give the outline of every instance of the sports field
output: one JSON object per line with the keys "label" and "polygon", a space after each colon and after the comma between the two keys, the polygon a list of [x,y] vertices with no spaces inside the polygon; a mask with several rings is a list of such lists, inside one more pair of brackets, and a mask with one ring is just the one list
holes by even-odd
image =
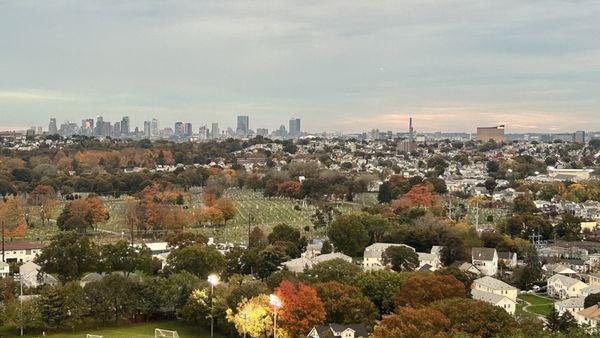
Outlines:
{"label": "sports field", "polygon": [[[85,338],[87,333],[101,336],[104,338],[155,338],[154,330],[158,328],[177,331],[180,338],[206,338],[210,337],[210,332],[204,329],[189,326],[179,321],[160,321],[158,322],[142,323],[116,327],[112,328],[107,328],[95,330],[85,330],[80,332],[68,333],[64,333],[46,334],[46,337],[57,338]],[[1,328],[0,331],[0,336],[5,337],[20,337],[17,332]],[[42,332],[34,334],[27,334],[23,337],[31,338],[36,337],[42,337]],[[215,337],[222,338],[223,336],[215,333]]]}

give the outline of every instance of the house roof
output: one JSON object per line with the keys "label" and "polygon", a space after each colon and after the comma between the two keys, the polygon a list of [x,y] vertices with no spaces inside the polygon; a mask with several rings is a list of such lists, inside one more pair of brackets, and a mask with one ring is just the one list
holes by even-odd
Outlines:
{"label": "house roof", "polygon": [[517,288],[510,285],[502,281],[495,278],[488,276],[487,276],[474,280],[474,283],[482,285],[490,288],[496,290],[517,290]]}
{"label": "house roof", "polygon": [[[44,247],[45,245],[41,243],[25,242],[6,242],[4,246],[4,247],[6,251],[15,250],[23,250],[40,249]],[[0,247],[0,252],[2,251]]]}
{"label": "house roof", "polygon": [[341,333],[347,329],[352,329],[355,333],[356,338],[362,337],[367,338],[368,334],[366,328],[361,324],[331,324],[327,325],[320,325],[313,328],[320,336],[325,334],[328,332],[333,334],[333,337],[341,337],[340,333]]}
{"label": "house roof", "polygon": [[506,300],[513,302],[512,300],[507,297],[500,295],[475,289],[472,289],[471,292],[473,299],[478,300],[484,301],[489,303],[496,304]]}
{"label": "house roof", "polygon": [[590,295],[590,294],[599,293],[600,293],[600,285],[591,285],[593,286],[589,286],[582,289],[581,290],[582,293]]}
{"label": "house roof", "polygon": [[573,309],[571,308],[583,308],[584,306],[585,297],[573,297],[575,298],[571,298],[565,299],[561,301],[558,301],[554,304],[565,308]]}
{"label": "house roof", "polygon": [[409,246],[404,244],[386,243],[375,243],[365,248],[364,254],[364,258],[381,258],[382,253],[388,248],[394,246],[402,246],[407,247],[415,251],[415,249]]}
{"label": "house roof", "polygon": [[437,255],[429,253],[417,252],[419,260],[421,261],[428,260],[432,261],[439,260],[439,258]]}
{"label": "house roof", "polygon": [[600,309],[597,304],[592,306],[584,309],[578,312],[579,315],[596,321],[600,320]]}
{"label": "house roof", "polygon": [[313,258],[313,259],[316,263],[336,259],[341,259],[350,262],[352,262],[352,258],[349,256],[342,253],[336,252],[337,253],[333,253],[318,255]]}
{"label": "house roof", "polygon": [[514,257],[514,253],[509,251],[501,251],[499,252],[498,253],[498,258],[501,259],[508,260],[512,260]]}
{"label": "house roof", "polygon": [[472,248],[472,259],[475,260],[484,260],[491,261],[493,260],[496,253],[496,249],[492,248]]}
{"label": "house roof", "polygon": [[582,281],[574,278],[559,274],[556,274],[549,278],[548,277],[548,282],[552,282],[559,281],[566,287],[570,287],[578,283],[583,283]]}

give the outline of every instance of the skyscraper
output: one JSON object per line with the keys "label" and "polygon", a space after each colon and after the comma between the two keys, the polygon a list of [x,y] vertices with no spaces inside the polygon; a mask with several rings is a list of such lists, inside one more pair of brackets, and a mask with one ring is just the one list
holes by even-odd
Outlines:
{"label": "skyscraper", "polygon": [[193,134],[192,124],[188,122],[189,123],[185,123],[184,128],[184,136],[187,137],[191,137]]}
{"label": "skyscraper", "polygon": [[247,116],[237,116],[237,125],[236,134],[239,136],[244,137],[248,135],[249,133],[249,117]]}
{"label": "skyscraper", "polygon": [[174,126],[174,135],[177,137],[183,137],[185,132],[184,123],[182,122],[176,122]]}
{"label": "skyscraper", "polygon": [[124,116],[121,121],[120,126],[121,135],[125,136],[129,136],[130,132],[130,120],[129,116]]}
{"label": "skyscraper", "polygon": [[220,135],[219,127],[218,123],[212,123],[211,128],[211,139],[218,139]]}
{"label": "skyscraper", "polygon": [[576,143],[585,143],[586,140],[585,131],[576,131],[573,136],[573,141]]}
{"label": "skyscraper", "polygon": [[105,130],[104,132],[105,125],[102,116],[97,116],[96,122],[96,126],[95,135],[100,136],[104,136],[105,134]]}
{"label": "skyscraper", "polygon": [[148,138],[151,137],[152,133],[152,125],[151,121],[144,121],[144,137]]}
{"label": "skyscraper", "polygon": [[49,126],[48,130],[49,134],[53,135],[58,133],[58,130],[56,122],[56,118],[50,118]]}
{"label": "skyscraper", "polygon": [[300,136],[301,130],[301,123],[300,118],[293,118],[289,120],[289,136],[292,137],[296,137]]}
{"label": "skyscraper", "polygon": [[151,126],[151,136],[159,136],[159,130],[160,126],[159,125],[159,121],[156,119],[152,119]]}

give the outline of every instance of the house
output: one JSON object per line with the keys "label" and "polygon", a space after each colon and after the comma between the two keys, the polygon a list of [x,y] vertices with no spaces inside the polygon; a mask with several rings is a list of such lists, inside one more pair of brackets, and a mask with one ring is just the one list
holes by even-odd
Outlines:
{"label": "house", "polygon": [[315,264],[335,259],[340,259],[351,263],[353,258],[349,256],[342,253],[337,252],[335,253],[324,254],[318,255],[312,258],[313,264]]}
{"label": "house", "polygon": [[316,326],[307,334],[307,338],[328,338],[332,337],[337,338],[367,338],[368,334],[366,328],[361,324],[347,324],[345,325],[335,324]]}
{"label": "house", "polygon": [[502,281],[492,277],[488,276],[484,276],[473,281],[472,289],[495,294],[503,296],[515,301],[517,297],[518,292],[517,288],[510,285]]}
{"label": "house", "polygon": [[499,262],[503,263],[506,267],[513,269],[516,268],[517,264],[517,254],[509,251],[500,251],[502,252],[498,252],[498,258]]}
{"label": "house", "polygon": [[595,286],[600,285],[600,273],[590,273],[589,275],[588,273],[589,279],[589,285],[591,286]]}
{"label": "house", "polygon": [[312,267],[313,263],[313,261],[309,259],[304,257],[300,257],[300,258],[293,259],[282,263],[283,266],[289,270],[289,271],[298,273],[302,272],[306,269],[308,269]]}
{"label": "house", "polygon": [[581,289],[581,293],[580,297],[582,297],[584,298],[592,294],[599,293],[600,293],[600,285],[592,285],[594,286],[589,286],[585,288]]}
{"label": "house", "polygon": [[21,263],[29,262],[33,260],[43,249],[44,245],[39,243],[23,242],[7,242],[4,246],[4,252],[0,248],[0,254],[4,254],[4,261],[8,263],[14,262]]}
{"label": "house", "polygon": [[7,277],[10,273],[10,266],[8,263],[0,261],[0,277],[3,278]]}
{"label": "house", "polygon": [[483,301],[490,304],[503,308],[507,312],[512,315],[516,312],[516,301],[504,296],[497,294],[483,291],[475,289],[471,289],[471,294],[473,299]]}
{"label": "house", "polygon": [[375,243],[365,248],[363,259],[363,270],[379,270],[384,268],[383,260],[383,254],[387,248],[394,246],[401,246],[406,247],[414,251],[416,250],[409,246],[404,244],[384,243]]}
{"label": "house", "polygon": [[438,256],[434,254],[429,253],[417,252],[419,259],[419,265],[418,269],[420,269],[426,266],[429,266],[426,271],[435,271],[441,267],[442,265]]}
{"label": "house", "polygon": [[58,285],[58,280],[54,277],[46,273],[40,274],[40,266],[32,262],[27,262],[19,267],[19,272],[22,282],[25,287],[35,287],[46,284],[51,285]]}
{"label": "house", "polygon": [[569,298],[562,300],[554,302],[554,307],[560,316],[561,315],[566,312],[568,312],[575,318],[578,312],[584,309],[584,305],[585,297],[577,297],[573,298]]}
{"label": "house", "polygon": [[492,276],[496,274],[498,270],[498,255],[496,249],[492,248],[472,248],[472,264],[480,270],[483,274],[488,276]]}
{"label": "house", "polygon": [[313,240],[313,242],[308,244],[305,251],[301,254],[301,256],[306,258],[311,259],[318,255],[320,255],[322,250],[323,244],[321,241],[317,241]]}
{"label": "house", "polygon": [[463,272],[473,274],[477,276],[481,275],[482,273],[479,269],[472,264],[467,262],[464,262],[456,267]]}
{"label": "house", "polygon": [[97,273],[93,272],[95,273],[89,273],[83,276],[80,280],[80,285],[83,287],[89,283],[100,281],[102,280],[104,276],[98,273]]}
{"label": "house", "polygon": [[569,298],[578,297],[581,295],[581,290],[589,286],[580,280],[559,274],[557,274],[547,279],[547,291],[548,295],[560,299],[565,299]]}
{"label": "house", "polygon": [[558,263],[550,263],[552,264],[547,264],[542,267],[542,269],[548,277],[557,274],[565,275],[571,277],[576,277],[578,273],[574,270],[570,268],[565,265]]}
{"label": "house", "polygon": [[597,304],[592,306],[584,309],[578,312],[576,317],[577,323],[581,326],[586,326],[595,331],[598,328],[600,320],[600,308]]}

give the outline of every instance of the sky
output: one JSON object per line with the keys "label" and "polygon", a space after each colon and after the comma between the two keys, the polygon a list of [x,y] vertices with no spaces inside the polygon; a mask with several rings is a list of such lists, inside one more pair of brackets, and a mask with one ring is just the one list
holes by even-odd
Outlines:
{"label": "sky", "polygon": [[250,115],[250,127],[277,128],[294,116],[302,119],[302,130],[355,132],[373,129],[407,131],[409,116],[413,116],[416,131],[474,131],[476,127],[506,124],[508,132],[556,132],[600,129],[600,1],[504,0],[326,1],[244,1],[154,0],[136,1],[114,0],[93,1],[81,0],[0,0],[0,129],[40,125],[47,129],[49,117],[57,117],[58,123],[103,115],[106,120],[118,121],[124,115],[130,116],[133,125],[143,126],[143,121],[158,118],[165,127],[179,120],[193,122],[194,128],[217,121],[221,127],[235,126],[235,115]]}

